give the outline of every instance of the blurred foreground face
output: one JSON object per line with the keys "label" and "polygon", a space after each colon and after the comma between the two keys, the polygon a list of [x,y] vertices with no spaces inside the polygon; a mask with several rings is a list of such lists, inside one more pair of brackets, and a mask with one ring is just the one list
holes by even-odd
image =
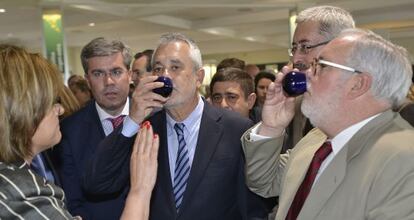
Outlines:
{"label": "blurred foreground face", "polygon": [[119,51],[118,53],[108,56],[93,57],[88,60],[88,72],[86,75],[86,79],[88,80],[91,90],[96,101],[99,105],[109,113],[114,115],[122,111],[128,95],[129,89],[129,83],[131,79],[131,74],[124,65],[122,55]]}
{"label": "blurred foreground face", "polygon": [[245,95],[239,83],[230,81],[226,81],[222,82],[216,82],[212,90],[211,100],[213,105],[217,107],[224,108],[233,111],[237,112],[245,117],[249,117],[249,112],[252,107],[254,103],[249,103],[248,99],[245,98]]}

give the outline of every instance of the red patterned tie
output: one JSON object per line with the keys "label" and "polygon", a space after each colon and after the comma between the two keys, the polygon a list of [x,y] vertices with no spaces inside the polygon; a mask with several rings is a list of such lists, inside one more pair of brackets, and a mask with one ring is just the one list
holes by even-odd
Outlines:
{"label": "red patterned tie", "polygon": [[310,191],[319,169],[322,163],[328,155],[332,152],[332,148],[331,143],[327,141],[316,151],[307,172],[305,177],[302,183],[298,189],[286,217],[286,220],[296,220]]}
{"label": "red patterned tie", "polygon": [[115,118],[111,118],[109,119],[113,126],[114,131],[119,125],[121,125],[125,116],[126,115],[121,115]]}

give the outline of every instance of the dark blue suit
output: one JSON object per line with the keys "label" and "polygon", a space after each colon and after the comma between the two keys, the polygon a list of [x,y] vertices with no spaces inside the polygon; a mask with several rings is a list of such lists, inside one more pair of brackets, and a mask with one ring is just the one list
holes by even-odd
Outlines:
{"label": "dark blue suit", "polygon": [[105,137],[103,129],[95,106],[95,102],[92,101],[83,108],[77,112],[63,120],[61,124],[62,138],[60,144],[56,147],[59,157],[59,164],[57,164],[62,183],[62,186],[65,192],[69,211],[74,215],[78,215],[82,216],[83,220],[110,220],[119,219],[123,208],[127,190],[112,192],[114,193],[97,195],[86,193],[81,186],[81,182],[86,166],[87,161],[91,159],[97,149],[99,144]]}
{"label": "dark blue suit", "polygon": [[[244,166],[241,148],[240,137],[252,124],[250,120],[241,117],[231,112],[215,108],[206,103],[205,104],[201,121],[198,140],[190,175],[182,204],[178,216],[175,206],[169,167],[166,124],[166,111],[160,111],[149,119],[155,132],[159,134],[160,140],[158,163],[159,163],[157,181],[151,198],[150,219],[155,220],[168,220],[172,219],[189,220],[234,220],[246,219],[247,212],[246,197],[250,196],[244,181]],[[84,181],[85,190],[94,193],[112,193],[128,187],[129,179],[129,162],[131,150],[135,137],[131,138],[123,137],[120,128],[107,137],[91,160]]]}

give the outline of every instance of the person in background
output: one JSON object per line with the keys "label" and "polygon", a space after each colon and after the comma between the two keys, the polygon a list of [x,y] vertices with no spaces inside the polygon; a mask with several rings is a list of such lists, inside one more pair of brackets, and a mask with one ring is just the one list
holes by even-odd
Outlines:
{"label": "person in background", "polygon": [[134,56],[134,60],[132,64],[131,71],[132,69],[132,80],[134,84],[135,88],[137,86],[140,80],[144,77],[152,74],[152,69],[151,62],[153,54],[153,50],[148,49],[141,52],[136,53]]}
{"label": "person in background", "polygon": [[68,79],[67,83],[69,88],[72,90],[72,86],[77,82],[81,80],[85,80],[84,79],[81,75],[80,75],[75,74],[71,75]]}
{"label": "person in background", "polygon": [[83,79],[76,82],[72,85],[72,91],[74,95],[78,101],[81,107],[82,107],[86,106],[89,101],[93,99],[92,93],[90,88],[89,87],[88,82],[84,79]]}
{"label": "person in background", "polygon": [[151,61],[153,53],[153,50],[148,49],[141,52],[136,53],[134,56],[134,60],[132,63],[132,68],[131,66],[132,73],[132,77],[131,75],[132,80],[132,84],[130,84],[129,98],[130,97],[132,97],[132,94],[139,82],[141,78],[152,74],[152,70]]}
{"label": "person in background", "polygon": [[[90,193],[97,194],[104,194],[116,192],[128,189],[128,162],[130,155],[132,142],[136,133],[142,127],[151,124],[160,138],[160,145],[158,177],[152,196],[150,211],[150,219],[155,220],[177,219],[182,220],[222,220],[233,220],[247,219],[247,215],[253,213],[248,196],[255,196],[248,191],[245,185],[243,162],[240,139],[243,132],[252,124],[250,120],[222,109],[215,108],[203,100],[198,92],[204,77],[204,73],[200,50],[194,41],[179,33],[169,33],[162,36],[153,56],[153,70],[154,76],[148,76],[142,79],[133,94],[130,113],[125,119],[124,125],[104,139],[94,155],[90,159],[87,171],[84,177],[84,189]],[[153,92],[154,88],[163,87],[163,82],[153,82],[159,76],[171,77],[174,87],[172,94],[167,98]],[[258,210],[253,216],[263,217],[267,214]]]}
{"label": "person in background", "polygon": [[223,59],[218,65],[217,64],[216,71],[218,71],[222,69],[231,67],[233,68],[237,68],[243,70],[245,67],[245,61],[241,60],[237,58],[225,58],[227,59]]}
{"label": "person in background", "polygon": [[301,108],[304,114],[315,127],[292,150],[280,155],[281,145],[286,128],[294,116],[295,98],[284,96],[281,80],[291,69],[285,66],[269,88],[262,114],[263,122],[246,132],[242,138],[246,161],[247,184],[252,191],[264,197],[280,195],[276,220],[311,220],[352,219],[356,220],[375,219],[413,219],[414,187],[414,165],[412,161],[414,154],[414,128],[391,109],[399,106],[404,102],[411,83],[412,72],[408,52],[403,48],[395,45],[372,32],[358,29],[350,29],[344,31],[323,48],[307,72],[308,89],[304,96]]}
{"label": "person in background", "polygon": [[260,72],[260,70],[258,66],[254,64],[247,64],[245,67],[245,71],[250,75],[252,79],[255,79],[256,75]]}
{"label": "person in background", "polygon": [[94,154],[100,142],[116,128],[122,124],[124,116],[129,114],[129,102],[128,95],[131,78],[130,65],[132,57],[129,52],[129,48],[123,43],[115,40],[113,41],[102,38],[96,38],[83,47],[81,54],[81,60],[85,73],[85,77],[91,89],[94,99],[81,109],[61,122],[61,130],[63,137],[57,148],[59,158],[56,160],[61,163],[57,165],[62,182],[62,186],[66,194],[68,208],[72,214],[79,215],[88,220],[106,220],[119,219],[124,205],[127,190],[117,192],[98,196],[86,193],[82,188],[82,179],[85,174],[86,164]]}
{"label": "person in background", "polygon": [[267,89],[271,82],[273,82],[275,79],[276,78],[274,74],[270,73],[271,72],[262,71],[257,74],[254,80],[255,90],[255,92],[257,96],[257,100],[255,106],[259,107],[257,108],[262,108],[263,105],[266,97],[267,91]]}
{"label": "person in background", "polygon": [[[338,7],[322,5],[308,8],[300,12],[295,21],[297,25],[294,34],[291,47],[289,50],[290,62],[297,70],[304,72],[309,68],[314,58],[316,58],[325,45],[338,35],[342,30],[355,27],[355,23],[351,14],[347,11]],[[300,108],[303,96],[298,96],[296,99],[295,116],[291,123],[287,129],[287,133],[289,133],[289,137],[286,141],[289,148],[293,147],[312,127],[307,118],[302,113]]]}
{"label": "person in background", "polygon": [[211,103],[215,106],[220,108],[224,108],[238,113],[244,117],[249,118],[255,122],[259,122],[254,120],[254,118],[250,118],[250,111],[253,107],[256,100],[256,95],[254,92],[254,88],[253,81],[249,75],[241,69],[235,68],[228,68],[220,69],[213,77],[210,83]]}

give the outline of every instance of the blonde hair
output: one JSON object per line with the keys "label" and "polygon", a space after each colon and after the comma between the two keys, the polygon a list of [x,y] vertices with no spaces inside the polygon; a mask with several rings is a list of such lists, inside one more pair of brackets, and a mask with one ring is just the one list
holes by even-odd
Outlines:
{"label": "blonde hair", "polygon": [[41,121],[52,107],[54,102],[57,97],[59,87],[63,86],[63,81],[59,80],[60,74],[56,67],[46,61],[44,58],[37,54],[30,54],[24,49],[15,46],[2,44],[0,47],[0,141],[0,161],[7,163],[12,163],[26,158],[32,154],[30,149],[32,137]]}

